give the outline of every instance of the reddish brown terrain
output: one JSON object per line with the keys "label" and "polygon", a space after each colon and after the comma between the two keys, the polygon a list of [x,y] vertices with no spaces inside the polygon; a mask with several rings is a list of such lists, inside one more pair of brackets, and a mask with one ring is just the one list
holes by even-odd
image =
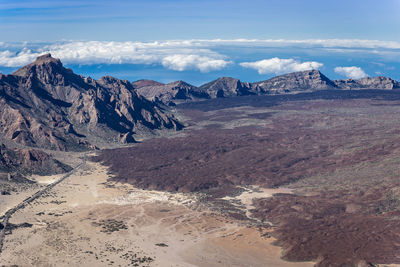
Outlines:
{"label": "reddish brown terrain", "polygon": [[40,150],[26,148],[22,149],[11,149],[7,148],[3,143],[0,147],[0,172],[6,172],[24,174],[37,174],[46,175],[62,173],[69,171],[72,168],[54,159],[48,154]]}
{"label": "reddish brown terrain", "polygon": [[265,98],[255,97],[242,98],[242,107],[235,98],[231,100],[209,101],[177,107],[188,119],[189,126],[180,137],[155,139],[138,144],[133,147],[103,151],[95,160],[103,162],[115,175],[114,180],[130,183],[140,188],[187,192],[219,192],[218,197],[232,194],[232,189],[238,186],[257,185],[268,188],[285,186],[294,190],[292,194],[277,194],[270,198],[255,199],[251,216],[272,227],[278,245],[284,248],[283,258],[292,261],[315,261],[318,266],[365,266],[373,264],[400,264],[400,181],[399,177],[400,149],[400,102],[391,100],[383,95],[373,99],[303,100],[275,103]]}

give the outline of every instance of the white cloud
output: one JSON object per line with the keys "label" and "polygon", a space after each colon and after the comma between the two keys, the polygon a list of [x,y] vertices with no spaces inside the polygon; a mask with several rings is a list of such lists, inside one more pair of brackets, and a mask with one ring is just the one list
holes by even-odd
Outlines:
{"label": "white cloud", "polygon": [[202,72],[207,72],[222,69],[232,62],[221,59],[215,59],[204,56],[192,55],[187,55],[177,54],[175,55],[168,56],[162,59],[162,65],[170,69],[178,71],[182,71],[191,69],[198,70]]}
{"label": "white cloud", "polygon": [[338,74],[346,76],[347,78],[356,79],[360,79],[368,76],[360,67],[352,66],[350,67],[337,67],[333,70]]}
{"label": "white cloud", "polygon": [[[225,51],[222,49],[236,49],[257,47],[264,48],[286,47],[289,49],[293,48],[318,49],[351,53],[357,52],[378,54],[392,58],[400,53],[400,42],[373,40],[345,39],[313,39],[297,40],[275,39],[213,39],[209,40],[203,39],[195,39],[191,40],[173,40],[149,42],[113,42],[91,41],[70,41],[54,43],[44,45],[40,43],[14,43],[0,42],[0,66],[17,67],[30,63],[38,56],[45,53],[49,53],[67,63],[87,65],[92,64],[158,64],[171,69],[179,71],[191,69],[204,72],[222,69],[232,62],[225,56],[215,51]],[[317,68],[321,66],[319,62],[286,62],[282,59],[278,65],[282,65],[280,69],[271,71],[277,73],[286,72],[285,67],[291,71],[307,68]],[[255,66],[256,62],[246,62],[248,67]],[[264,68],[258,65],[257,70],[265,72]],[[264,65],[269,62],[258,63]]]}
{"label": "white cloud", "polygon": [[96,64],[162,64],[163,66],[173,70],[181,71],[190,69],[205,72],[222,69],[232,62],[225,57],[209,49],[198,47],[191,47],[190,44],[184,41],[148,42],[103,42],[97,41],[79,42],[75,41],[59,44],[55,44],[49,45],[39,48],[34,51],[24,48],[19,52],[12,52],[8,50],[0,52],[0,66],[17,67],[28,64],[33,61],[38,56],[45,53],[51,53],[54,57],[59,58],[65,63],[81,64],[85,65]]}
{"label": "white cloud", "polygon": [[214,39],[212,40],[189,40],[193,44],[214,45],[218,44],[227,45],[246,45],[268,47],[294,46],[297,47],[312,47],[335,48],[357,48],[374,49],[378,48],[391,49],[400,49],[400,42],[392,41],[371,40],[353,39],[305,39],[301,40],[279,39],[233,39],[229,40],[219,39]]}
{"label": "white cloud", "polygon": [[301,62],[294,59],[282,59],[275,57],[276,58],[266,59],[262,60],[253,62],[244,62],[239,64],[243,67],[250,68],[257,70],[259,74],[268,74],[272,73],[276,74],[280,74],[299,71],[309,70],[314,69],[318,69],[324,65],[318,62],[313,61]]}

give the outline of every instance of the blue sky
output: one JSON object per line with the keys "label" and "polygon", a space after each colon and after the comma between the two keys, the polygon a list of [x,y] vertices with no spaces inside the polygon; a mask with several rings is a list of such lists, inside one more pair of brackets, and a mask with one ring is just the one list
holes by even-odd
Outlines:
{"label": "blue sky", "polygon": [[146,78],[167,82],[182,79],[197,85],[221,76],[233,76],[245,81],[259,81],[283,73],[310,68],[317,68],[333,79],[339,78],[384,75],[400,80],[400,0],[340,0],[332,1],[298,0],[248,1],[236,0],[199,0],[94,1],[0,0],[0,72],[8,73],[27,63],[40,53],[51,52],[76,72],[97,78],[107,74],[131,80]]}

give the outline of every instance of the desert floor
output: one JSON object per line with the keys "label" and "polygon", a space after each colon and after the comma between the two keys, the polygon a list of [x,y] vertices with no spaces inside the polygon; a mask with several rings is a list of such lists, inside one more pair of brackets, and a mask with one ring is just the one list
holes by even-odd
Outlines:
{"label": "desert floor", "polygon": [[[87,164],[48,193],[15,214],[9,221],[14,224],[31,223],[32,227],[22,227],[12,230],[12,234],[6,235],[2,254],[0,260],[3,265],[34,266],[312,266],[312,263],[290,263],[280,259],[281,249],[273,244],[274,239],[268,235],[268,229],[263,229],[220,215],[197,201],[197,194],[170,193],[137,189],[130,185],[107,181],[109,175],[106,168],[93,161]],[[48,177],[33,177],[41,184],[50,183],[60,176]],[[1,209],[7,202],[7,207],[21,198],[11,200],[12,196],[2,196]],[[251,195],[245,192],[237,198],[243,200],[244,205],[251,205]],[[262,196],[272,195],[273,191],[269,190]],[[261,193],[256,193],[253,197],[259,197]]]}

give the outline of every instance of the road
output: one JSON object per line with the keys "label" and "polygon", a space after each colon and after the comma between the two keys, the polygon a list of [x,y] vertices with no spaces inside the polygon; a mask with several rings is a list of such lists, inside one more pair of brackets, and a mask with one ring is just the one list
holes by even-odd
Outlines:
{"label": "road", "polygon": [[16,206],[6,211],[4,215],[0,217],[0,254],[2,251],[3,243],[7,226],[9,220],[13,214],[19,210],[23,209],[24,207],[40,197],[41,196],[49,191],[57,185],[62,182],[70,176],[77,170],[86,164],[87,153],[86,155],[85,153],[82,159],[82,162],[69,172],[56,181],[48,185],[44,188],[36,192],[36,193],[29,197],[24,200]]}

